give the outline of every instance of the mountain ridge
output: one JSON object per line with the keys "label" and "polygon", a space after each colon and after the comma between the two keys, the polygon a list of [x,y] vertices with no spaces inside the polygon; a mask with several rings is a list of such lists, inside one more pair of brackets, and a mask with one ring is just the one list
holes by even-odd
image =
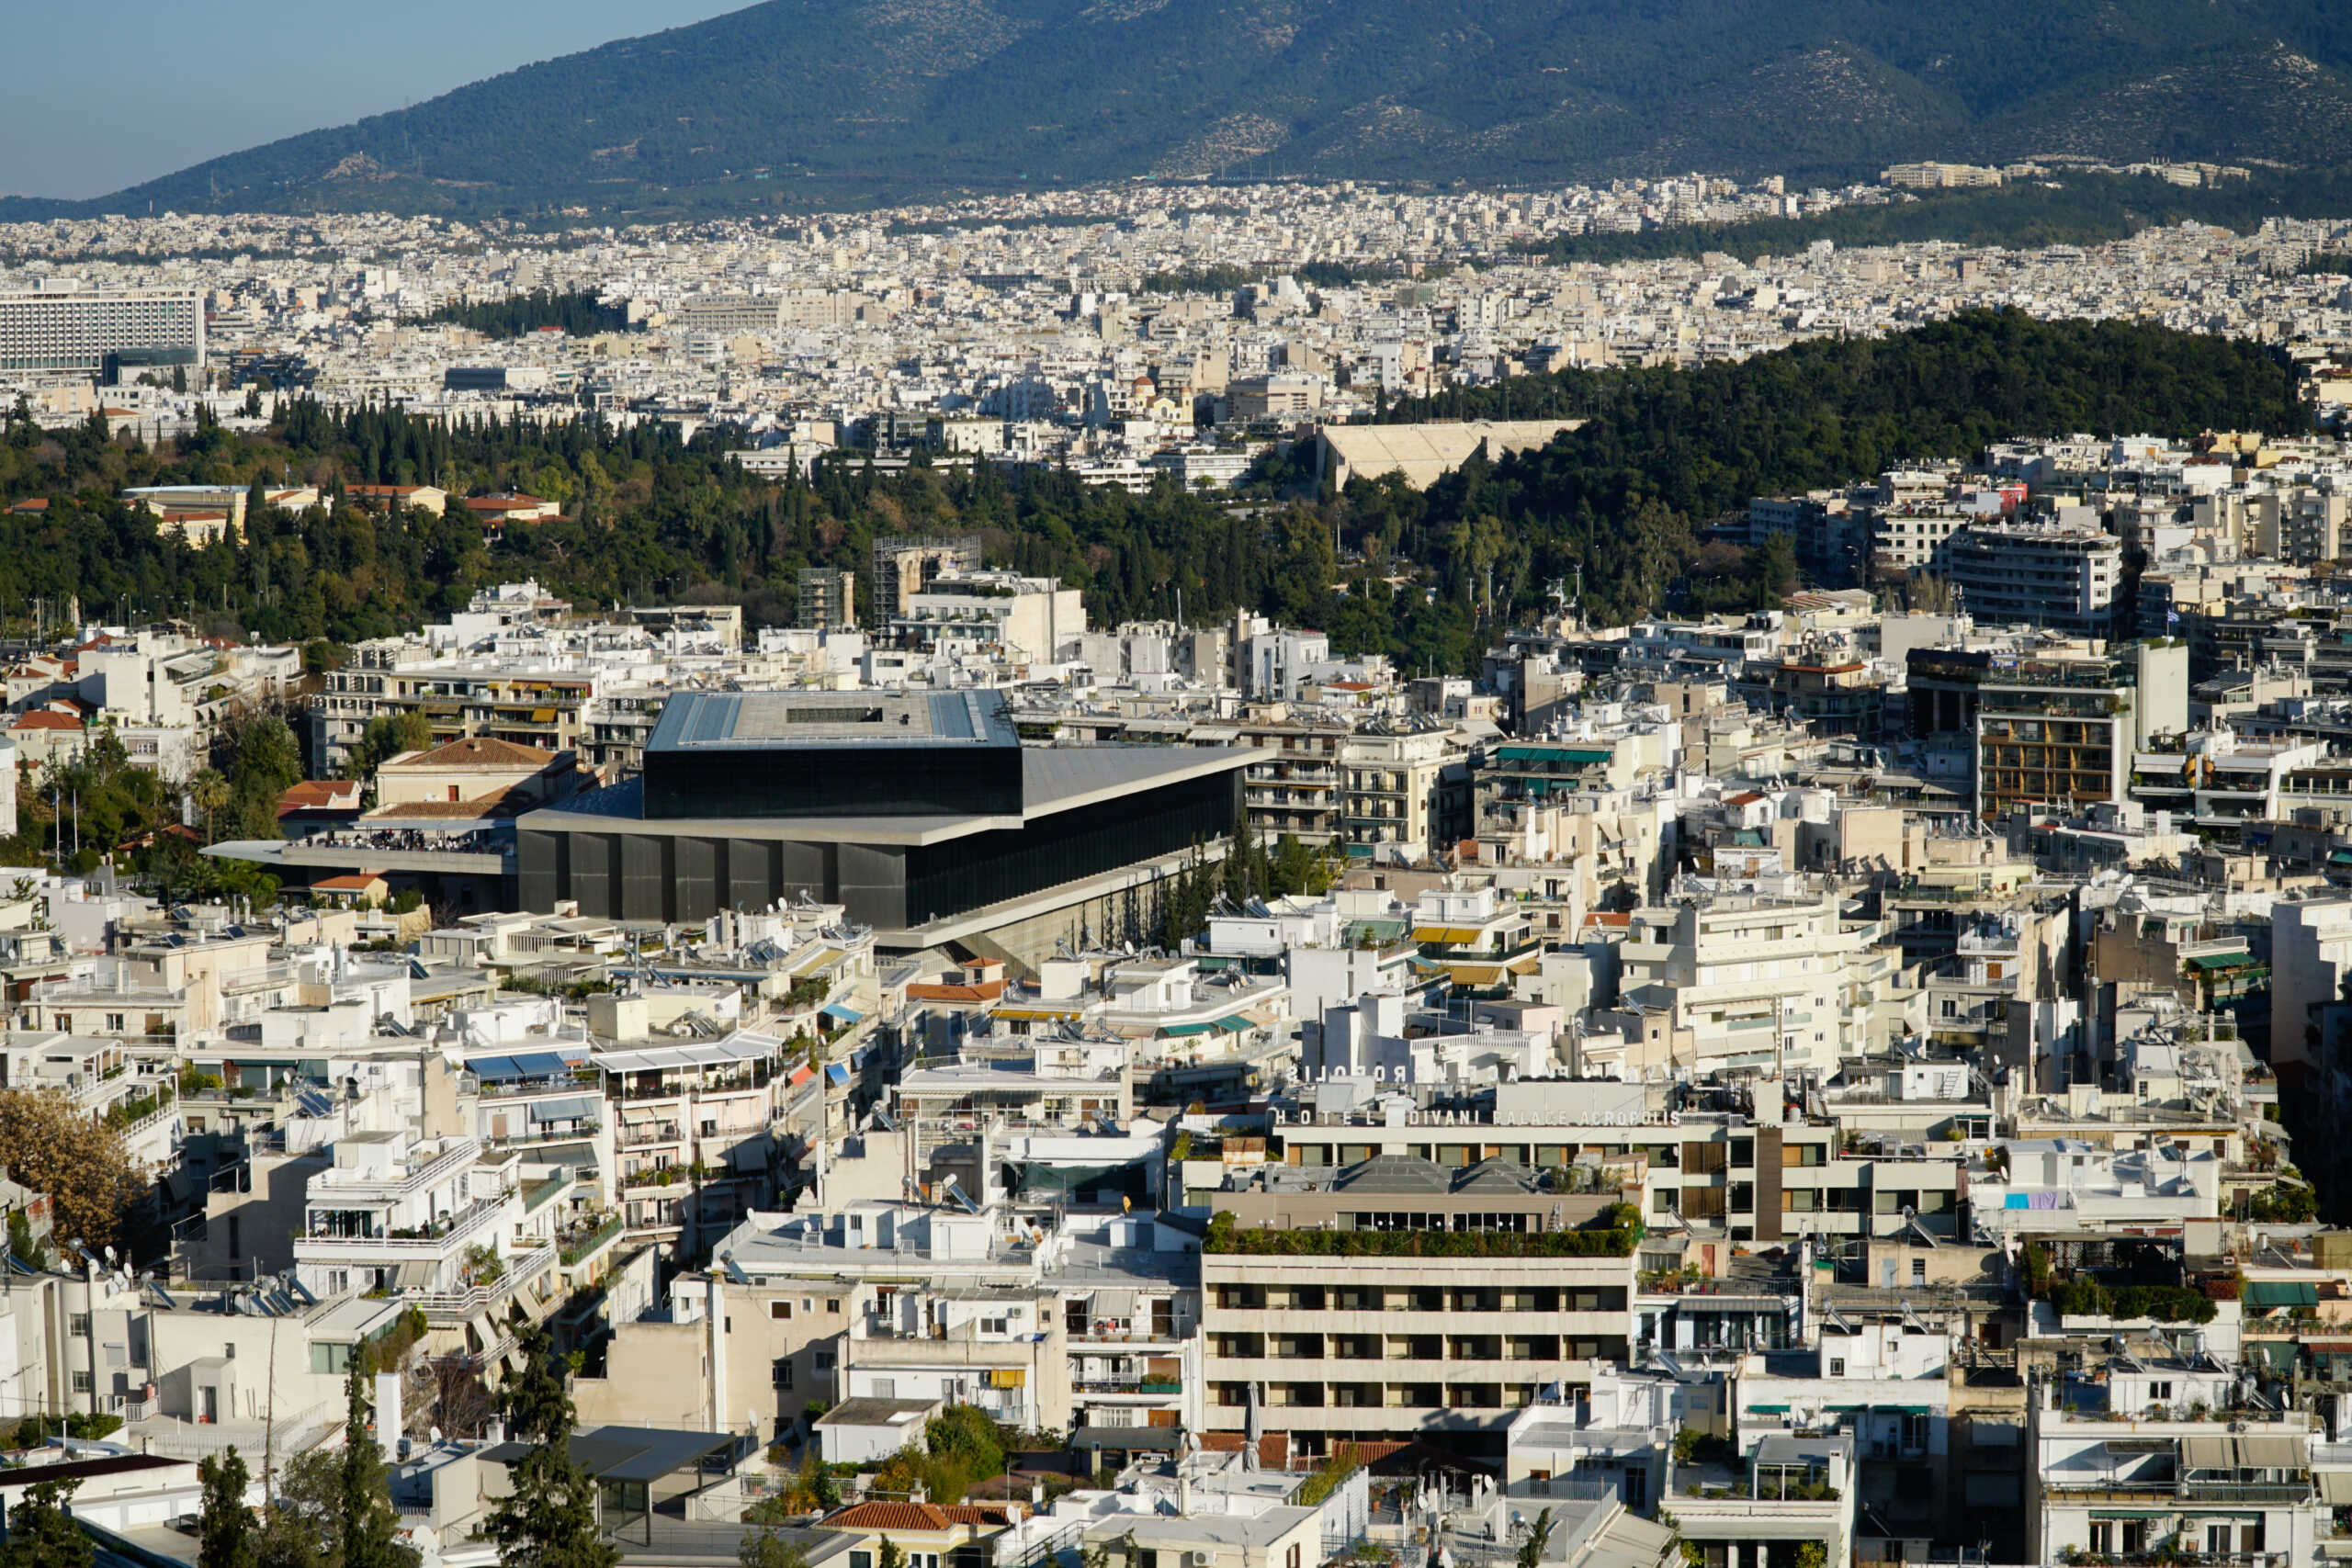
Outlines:
{"label": "mountain ridge", "polygon": [[791,209],[868,206],[930,194],[1158,177],[1292,176],[1540,185],[1690,171],[1843,180],[1909,159],[2002,160],[2041,154],[2322,164],[2352,135],[2352,9],[2316,0],[764,0],[741,11],[517,68],[411,107],[213,159],[90,202],[0,199],[0,219],[155,210],[436,210],[456,214]]}

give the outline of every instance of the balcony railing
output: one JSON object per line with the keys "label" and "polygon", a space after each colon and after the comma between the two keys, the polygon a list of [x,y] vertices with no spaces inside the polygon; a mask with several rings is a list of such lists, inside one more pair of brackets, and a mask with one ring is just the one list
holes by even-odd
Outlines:
{"label": "balcony railing", "polygon": [[442,1252],[484,1228],[503,1208],[503,1199],[477,1200],[445,1221],[437,1222],[424,1235],[345,1235],[322,1233],[297,1237],[298,1249],[328,1247],[419,1254]]}
{"label": "balcony railing", "polygon": [[507,1299],[555,1261],[556,1254],[553,1247],[542,1244],[509,1257],[498,1280],[453,1292],[409,1292],[401,1298],[423,1310],[430,1325],[452,1327]]}
{"label": "balcony railing", "polygon": [[333,1170],[315,1179],[313,1201],[322,1205],[393,1200],[410,1195],[435,1185],[466,1169],[479,1158],[479,1150],[468,1144],[443,1153],[415,1170],[386,1180],[359,1176],[336,1180],[346,1173]]}
{"label": "balcony railing", "polygon": [[602,1223],[592,1231],[563,1239],[560,1256],[561,1264],[568,1268],[576,1266],[598,1251],[621,1234],[624,1228],[624,1216],[616,1211],[605,1215]]}

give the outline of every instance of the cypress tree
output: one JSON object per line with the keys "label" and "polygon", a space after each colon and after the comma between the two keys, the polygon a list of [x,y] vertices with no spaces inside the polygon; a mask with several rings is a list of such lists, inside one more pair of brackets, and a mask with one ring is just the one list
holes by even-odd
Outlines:
{"label": "cypress tree", "polygon": [[355,1356],[347,1371],[345,1445],[338,1465],[340,1568],[413,1568],[417,1554],[395,1540],[399,1519],[390,1501],[382,1450],[368,1429],[369,1413],[364,1393],[362,1370],[366,1358]]}
{"label": "cypress tree", "polygon": [[252,1568],[256,1560],[254,1520],[245,1500],[250,1482],[249,1470],[232,1444],[222,1455],[208,1456],[199,1464],[202,1498],[199,1525],[198,1568]]}
{"label": "cypress tree", "polygon": [[526,1360],[521,1375],[509,1377],[499,1402],[511,1436],[532,1449],[514,1471],[512,1494],[492,1508],[487,1532],[498,1545],[503,1568],[616,1568],[619,1551],[604,1540],[597,1521],[594,1482],[570,1453],[569,1439],[575,1419],[567,1384],[568,1370],[544,1327],[532,1327],[519,1337]]}

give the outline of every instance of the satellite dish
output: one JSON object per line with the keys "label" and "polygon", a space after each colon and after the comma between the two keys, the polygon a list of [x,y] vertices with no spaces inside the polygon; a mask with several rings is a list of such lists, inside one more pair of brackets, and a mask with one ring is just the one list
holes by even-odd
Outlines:
{"label": "satellite dish", "polygon": [[442,1433],[436,1425],[428,1428],[428,1440],[431,1445],[437,1447],[442,1440]]}

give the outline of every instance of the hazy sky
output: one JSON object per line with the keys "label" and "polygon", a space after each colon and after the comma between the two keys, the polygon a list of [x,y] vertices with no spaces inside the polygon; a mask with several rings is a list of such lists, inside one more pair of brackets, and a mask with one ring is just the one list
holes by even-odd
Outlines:
{"label": "hazy sky", "polygon": [[247,146],[401,107],[514,66],[739,9],[752,0],[116,0],[112,5],[35,4],[6,7],[10,96],[0,138],[0,192],[69,198],[95,197]]}

